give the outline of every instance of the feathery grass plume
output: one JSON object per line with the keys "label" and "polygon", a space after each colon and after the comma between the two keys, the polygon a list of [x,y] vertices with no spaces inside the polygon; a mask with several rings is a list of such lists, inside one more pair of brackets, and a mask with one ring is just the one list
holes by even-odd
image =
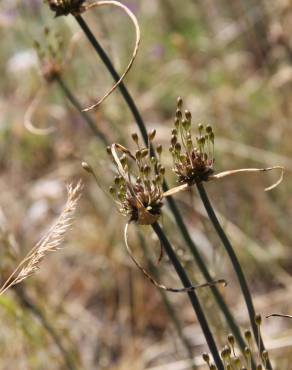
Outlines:
{"label": "feathery grass plume", "polygon": [[37,271],[42,260],[48,253],[60,249],[66,232],[71,227],[76,209],[80,198],[83,186],[80,180],[75,186],[71,184],[67,186],[68,196],[66,204],[61,214],[55,223],[44,236],[37,243],[34,247],[20,263],[10,276],[5,282],[0,289],[0,295],[4,293],[9,288],[23,281]]}
{"label": "feathery grass plume", "polygon": [[[156,134],[156,130],[152,130],[148,135],[148,147],[141,147],[137,133],[132,134],[132,138],[138,148],[134,155],[130,150],[119,144],[112,144],[112,146],[107,148],[107,152],[111,157],[116,167],[118,174],[114,180],[114,185],[108,189],[118,207],[120,213],[129,218],[129,222],[125,225],[124,237],[126,248],[131,258],[136,265],[143,273],[156,287],[172,292],[188,292],[198,288],[209,286],[216,284],[226,284],[225,280],[219,280],[185,288],[175,289],[177,288],[169,288],[157,282],[142,266],[135,258],[128,242],[128,228],[130,223],[133,222],[139,225],[152,225],[157,222],[161,214],[163,195],[162,185],[164,180],[165,168],[161,165],[160,156],[162,149],[160,145],[156,148],[160,159],[150,155],[150,146]],[[136,165],[134,170],[129,160],[133,161]],[[122,154],[120,157],[118,151]]]}
{"label": "feathery grass plume", "polygon": [[134,25],[135,33],[135,43],[131,58],[129,62],[121,76],[109,90],[95,103],[83,109],[85,112],[93,109],[98,107],[120,84],[124,79],[130,70],[138,52],[141,36],[139,24],[136,17],[130,9],[119,1],[109,0],[100,1],[88,2],[84,0],[47,0],[48,3],[52,11],[54,11],[56,17],[71,14],[76,17],[80,17],[81,13],[83,13],[94,8],[105,6],[110,6],[114,7],[119,8],[126,14]]}
{"label": "feathery grass plume", "polygon": [[169,149],[173,159],[173,170],[177,176],[177,180],[180,185],[166,192],[164,196],[172,195],[181,191],[186,190],[191,186],[205,181],[218,180],[225,177],[239,173],[265,172],[277,169],[280,170],[280,177],[274,184],[266,188],[265,191],[270,191],[279,185],[283,181],[284,168],[281,166],[276,166],[265,168],[248,168],[224,171],[214,175],[214,166],[215,160],[214,153],[215,135],[210,124],[205,127],[201,122],[198,126],[198,134],[195,139],[192,134],[191,127],[192,117],[190,111],[186,110],[182,113],[183,100],[180,96],[177,100],[177,108],[174,123],[174,129],[172,130],[171,145]]}

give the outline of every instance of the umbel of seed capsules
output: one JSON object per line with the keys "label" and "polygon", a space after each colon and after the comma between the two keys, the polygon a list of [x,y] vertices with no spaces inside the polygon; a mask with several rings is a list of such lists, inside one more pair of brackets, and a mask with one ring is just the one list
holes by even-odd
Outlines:
{"label": "umbel of seed capsules", "polygon": [[[132,139],[138,147],[134,155],[129,150],[118,144],[112,146],[107,148],[108,153],[111,155],[118,172],[114,180],[114,184],[109,190],[115,201],[118,204],[119,210],[122,214],[130,218],[130,220],[141,225],[150,225],[157,221],[161,214],[161,209],[163,205],[163,191],[162,187],[165,169],[160,162],[160,156],[162,149],[160,144],[156,149],[159,158],[151,156],[149,148],[141,147],[137,134],[133,134]],[[148,134],[148,147],[155,137],[156,131],[154,130]],[[122,152],[121,156],[116,155],[118,151]]]}
{"label": "umbel of seed capsules", "polygon": [[85,0],[47,0],[48,3],[51,10],[55,12],[55,17],[72,14],[75,15],[79,14],[84,11],[84,9],[83,5],[85,2]]}
{"label": "umbel of seed capsules", "polygon": [[211,126],[209,124],[205,127],[201,124],[198,125],[198,135],[194,138],[191,131],[192,121],[191,113],[187,110],[183,113],[182,108],[183,103],[182,98],[179,97],[177,101],[177,108],[174,123],[174,127],[172,131],[170,151],[173,159],[173,169],[177,176],[179,183],[191,185],[198,181],[207,181],[209,176],[213,173],[214,155],[214,134]]}

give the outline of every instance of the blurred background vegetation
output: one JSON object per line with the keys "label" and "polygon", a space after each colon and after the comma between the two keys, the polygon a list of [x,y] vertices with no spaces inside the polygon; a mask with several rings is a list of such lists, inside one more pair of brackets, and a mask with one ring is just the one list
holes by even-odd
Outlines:
{"label": "blurred background vegetation", "polygon": [[[41,0],[2,0],[0,6],[0,35],[1,39],[0,64],[0,234],[1,242],[0,274],[2,280],[47,229],[60,211],[65,199],[65,184],[83,177],[85,188],[73,229],[67,237],[64,249],[46,259],[37,275],[24,282],[25,294],[34,301],[61,341],[61,348],[39,319],[13,289],[0,298],[1,331],[0,340],[0,369],[66,369],[62,347],[77,369],[146,369],[150,370],[189,369],[188,355],[159,293],[136,268],[125,252],[123,238],[124,219],[116,211],[113,203],[80,166],[83,159],[93,166],[104,190],[110,185],[113,174],[103,143],[95,137],[55,83],[46,83],[41,74],[34,41],[45,47],[58,38],[62,40],[59,57],[63,61],[74,34],[77,40],[72,56],[62,72],[62,78],[84,106],[102,96],[112,84],[111,78],[80,30],[73,17],[53,18],[53,14]],[[165,146],[162,159],[167,169],[167,180],[175,185],[168,148],[177,96],[181,95],[195,122],[211,123],[216,133],[216,170],[220,171],[242,167],[282,165],[287,169],[282,185],[268,194],[262,190],[278,176],[274,173],[234,177],[206,185],[221,217],[226,231],[235,246],[252,291],[256,308],[264,317],[272,312],[292,313],[291,275],[292,269],[290,224],[292,216],[291,180],[292,160],[291,134],[292,99],[292,5],[290,0],[183,0],[129,0],[124,2],[137,16],[141,28],[142,40],[137,59],[125,81],[149,129],[157,128],[157,141]],[[229,286],[221,291],[243,329],[248,328],[248,317],[230,264],[195,194],[192,199],[188,193],[179,195],[178,201],[192,236],[197,243],[214,276],[227,279]],[[130,56],[134,41],[133,27],[119,10],[102,8],[85,15],[86,20],[109,55],[118,71],[122,71]],[[138,130],[120,94],[116,90],[91,117],[109,142],[119,142],[131,146],[131,133]],[[263,336],[277,369],[291,369],[292,322],[275,318],[263,320]],[[169,298],[179,318],[182,334],[199,360],[206,344],[185,295],[168,293]],[[166,210],[163,222],[192,279],[200,283],[203,279],[176,230],[172,219]],[[207,288],[199,293],[220,347],[225,343],[228,331]],[[159,278],[168,285],[180,285],[166,259],[158,265],[159,245],[148,229],[144,227],[149,256],[161,273]],[[54,126],[56,131],[46,136],[33,135],[24,128],[24,115],[36,94],[43,87],[45,93],[32,119],[38,128]],[[132,242],[138,257],[146,265],[147,259],[133,233]]]}

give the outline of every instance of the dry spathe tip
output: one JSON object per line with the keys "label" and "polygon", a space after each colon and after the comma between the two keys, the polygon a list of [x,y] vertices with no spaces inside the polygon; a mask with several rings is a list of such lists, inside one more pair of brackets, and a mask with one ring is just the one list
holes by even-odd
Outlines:
{"label": "dry spathe tip", "polygon": [[109,90],[109,91],[104,94],[104,96],[95,103],[83,109],[84,112],[89,111],[99,106],[122,82],[130,70],[137,55],[139,47],[141,36],[139,24],[136,17],[128,7],[118,1],[113,1],[110,0],[106,1],[98,1],[88,4],[84,5],[86,11],[95,7],[108,6],[118,7],[118,8],[122,9],[132,22],[134,26],[135,30],[135,43],[133,52],[129,62],[125,70],[120,77],[116,82]]}

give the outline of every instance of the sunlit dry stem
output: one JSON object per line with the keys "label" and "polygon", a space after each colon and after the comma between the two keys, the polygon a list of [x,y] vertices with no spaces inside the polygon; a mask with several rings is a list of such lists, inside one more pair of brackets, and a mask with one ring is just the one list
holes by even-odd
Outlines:
{"label": "sunlit dry stem", "polygon": [[135,32],[136,36],[134,49],[129,63],[120,78],[104,96],[97,102],[83,109],[83,111],[88,111],[98,107],[102,103],[119,85],[123,80],[131,68],[134,61],[136,57],[139,47],[141,35],[140,34],[140,28],[136,17],[128,7],[117,1],[112,1],[99,1],[89,4],[85,4],[85,11],[89,10],[96,7],[105,6],[112,6],[120,8],[126,13],[131,20],[135,28]]}
{"label": "sunlit dry stem", "polygon": [[171,292],[176,293],[184,293],[193,291],[199,288],[201,288],[213,286],[218,284],[222,284],[223,286],[227,286],[227,282],[223,279],[219,279],[214,281],[204,283],[197,285],[184,288],[175,288],[167,287],[157,282],[145,269],[137,260],[134,256],[132,251],[128,242],[128,230],[129,224],[128,222],[125,226],[124,233],[124,238],[127,251],[130,257],[134,263],[147,278],[153,285],[160,289]]}

